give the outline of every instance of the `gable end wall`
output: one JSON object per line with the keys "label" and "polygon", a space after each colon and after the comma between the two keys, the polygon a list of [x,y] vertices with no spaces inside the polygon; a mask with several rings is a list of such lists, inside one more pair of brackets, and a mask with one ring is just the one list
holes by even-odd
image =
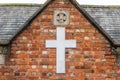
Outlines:
{"label": "gable end wall", "polygon": [[[10,59],[7,61],[5,66],[0,65],[0,78],[3,80],[8,80],[6,79],[13,80],[119,80],[120,78],[120,73],[119,69],[120,68],[115,65],[115,57],[111,55],[111,47],[109,43],[103,35],[92,25],[89,22],[69,1],[70,0],[65,0],[65,2],[60,2],[60,0],[56,0],[51,4],[40,14],[37,17],[18,37],[12,41],[11,48],[11,52]],[[69,40],[77,40],[77,48],[73,49],[66,49],[66,74],[56,74],[56,49],[46,49],[45,46],[45,40],[55,40],[56,38],[56,26],[53,25],[53,11],[61,9],[61,7],[65,10],[69,10],[70,12],[70,21],[69,25],[65,26],[62,26],[66,28],[66,39]]]}

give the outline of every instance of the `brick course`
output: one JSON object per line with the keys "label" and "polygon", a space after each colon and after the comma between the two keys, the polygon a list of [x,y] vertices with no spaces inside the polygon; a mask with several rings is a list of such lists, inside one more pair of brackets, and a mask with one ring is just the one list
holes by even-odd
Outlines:
{"label": "brick course", "polygon": [[[115,56],[111,55],[111,48],[110,44],[104,36],[92,25],[90,23],[68,0],[65,0],[65,2],[60,2],[60,0],[56,0],[51,4],[34,20],[33,21],[17,38],[12,41],[11,48],[11,52],[9,60],[6,63],[6,65],[0,65],[0,80],[119,80],[120,78],[120,67],[116,67],[115,60],[116,60]],[[66,49],[66,74],[56,74],[56,49],[46,49],[45,46],[45,40],[55,40],[56,38],[56,26],[53,25],[53,16],[54,10],[61,10],[59,9],[69,10],[70,12],[70,21],[69,25],[65,26],[62,26],[66,28],[66,39],[68,40],[73,39],[77,40],[77,48],[75,49]]]}

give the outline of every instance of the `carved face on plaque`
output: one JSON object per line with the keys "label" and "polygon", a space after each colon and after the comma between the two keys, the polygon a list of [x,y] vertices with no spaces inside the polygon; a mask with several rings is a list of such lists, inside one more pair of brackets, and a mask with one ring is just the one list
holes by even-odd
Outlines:
{"label": "carved face on plaque", "polygon": [[55,11],[54,12],[54,25],[68,25],[69,23],[69,11],[67,10],[57,10]]}

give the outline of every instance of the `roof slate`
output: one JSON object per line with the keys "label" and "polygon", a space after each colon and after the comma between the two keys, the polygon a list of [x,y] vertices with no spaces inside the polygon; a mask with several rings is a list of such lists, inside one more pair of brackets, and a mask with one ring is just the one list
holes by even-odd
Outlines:
{"label": "roof slate", "polygon": [[9,6],[11,5],[7,6],[3,5],[5,6],[0,6],[0,43],[4,43],[5,44],[9,42],[9,41],[22,26],[38,9],[40,7],[36,6]]}
{"label": "roof slate", "polygon": [[[24,6],[26,5],[20,6],[15,6],[11,5],[7,6],[8,5],[4,6],[6,5],[3,6],[0,6],[0,44],[7,44],[16,33],[17,31],[18,33],[19,29],[21,29],[25,23],[37,10],[41,8],[42,7],[34,5],[30,6]],[[97,23],[98,24],[107,32],[114,41],[116,44],[120,44],[120,7],[116,7],[110,6],[106,7],[102,6],[82,6],[87,12]]]}

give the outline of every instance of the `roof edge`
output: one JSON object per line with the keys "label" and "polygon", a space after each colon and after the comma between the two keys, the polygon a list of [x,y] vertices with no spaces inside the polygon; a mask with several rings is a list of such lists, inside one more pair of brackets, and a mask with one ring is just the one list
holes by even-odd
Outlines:
{"label": "roof edge", "polygon": [[4,46],[9,44],[9,41],[7,40],[0,40],[0,46]]}
{"label": "roof edge", "polygon": [[91,8],[120,8],[120,5],[80,5],[83,7],[88,8],[86,7]]}
{"label": "roof edge", "polygon": [[7,6],[32,6],[32,7],[36,6],[34,7],[38,6],[38,7],[44,4],[35,4],[29,3],[31,4],[27,3],[12,3],[8,4],[10,3],[6,3],[4,4],[0,4],[0,6],[4,6],[2,7]]}
{"label": "roof edge", "polygon": [[120,47],[120,41],[116,41],[118,42],[114,42],[115,46],[116,47]]}

